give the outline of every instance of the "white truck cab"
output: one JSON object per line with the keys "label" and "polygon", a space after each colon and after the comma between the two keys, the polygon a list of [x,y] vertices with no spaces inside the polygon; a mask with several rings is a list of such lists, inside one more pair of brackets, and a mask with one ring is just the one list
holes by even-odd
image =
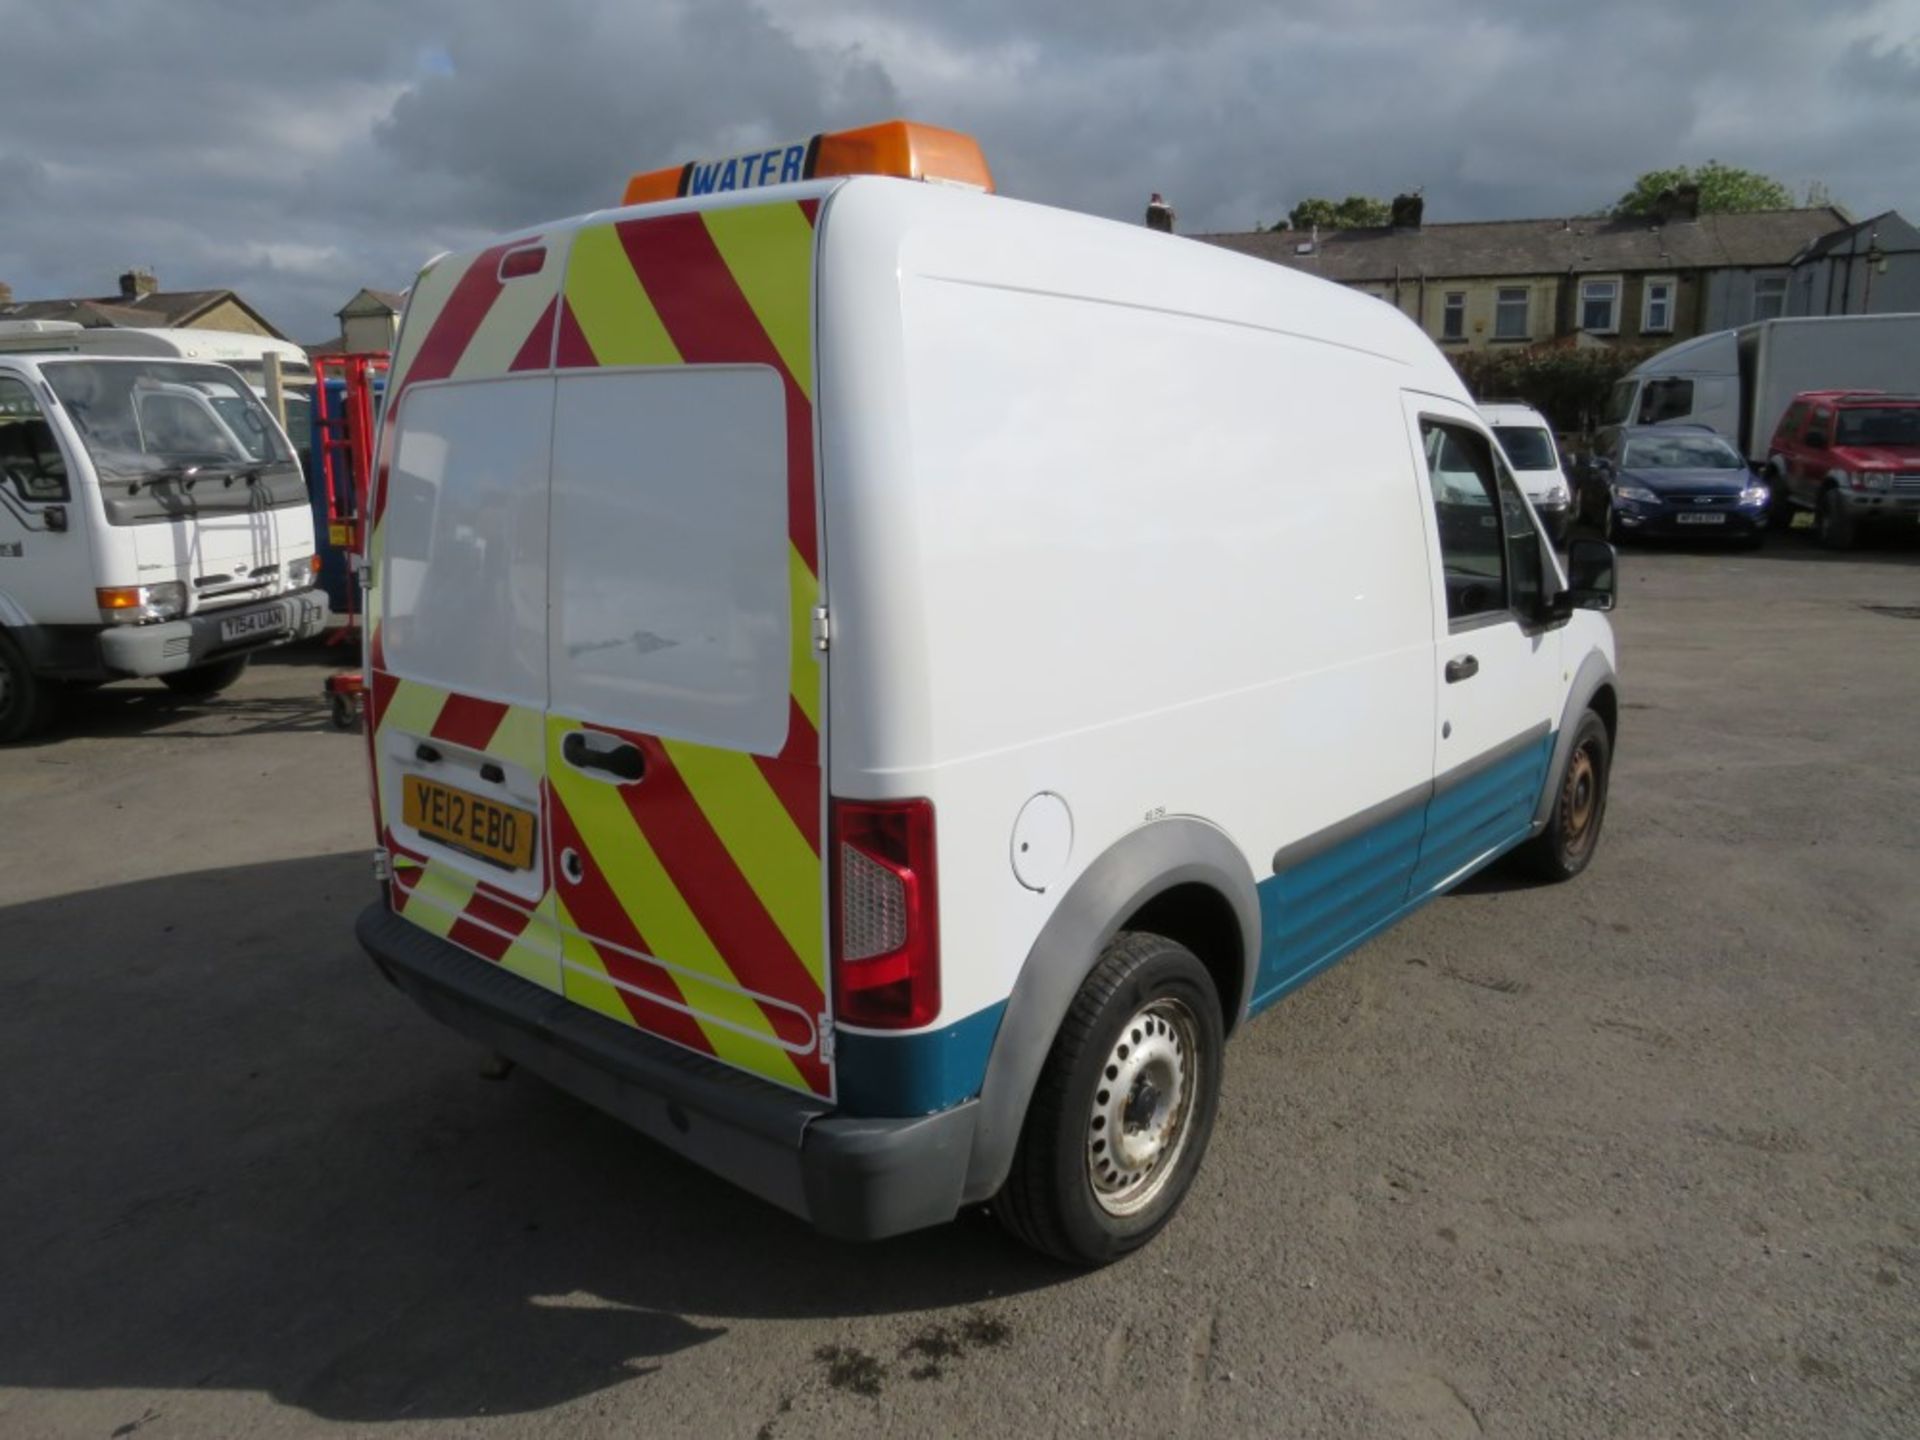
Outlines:
{"label": "white truck cab", "polygon": [[1563,544],[1567,535],[1572,513],[1572,488],[1549,421],[1536,409],[1516,401],[1481,402],[1477,411],[1489,427],[1518,484],[1529,499],[1554,545]]}
{"label": "white truck cab", "polygon": [[940,1222],[985,1201],[1020,1239],[1078,1264],[1107,1262],[1147,1241],[1176,1211],[1210,1138],[1229,1035],[1368,938],[1510,851],[1547,879],[1577,875],[1596,850],[1617,723],[1610,546],[1577,540],[1565,573],[1447,359],[1403,315],[1335,284],[1166,234],[994,196],[979,149],[964,137],[898,122],[634,177],[625,206],[530,229],[431,263],[412,289],[391,371],[369,540],[366,668],[381,891],[356,928],[380,970],[434,1016],[828,1233],[870,1239]]}
{"label": "white truck cab", "polygon": [[254,652],[319,632],[328,614],[314,587],[314,544],[306,484],[282,431],[242,379],[226,365],[162,359],[0,353],[0,741],[22,740],[48,724],[63,684],[157,676],[180,693],[210,694],[233,682]]}

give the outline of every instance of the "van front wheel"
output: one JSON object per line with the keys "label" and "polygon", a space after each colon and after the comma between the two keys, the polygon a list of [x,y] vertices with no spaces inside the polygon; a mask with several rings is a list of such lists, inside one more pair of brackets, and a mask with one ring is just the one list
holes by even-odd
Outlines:
{"label": "van front wheel", "polygon": [[1611,746],[1606,726],[1597,713],[1587,709],[1576,726],[1566,767],[1544,831],[1515,853],[1518,863],[1536,878],[1554,883],[1570,879],[1585,870],[1598,844],[1605,813],[1611,764]]}
{"label": "van front wheel", "polygon": [[1196,1175],[1212,1129],[1218,1102],[1224,1034],[1220,1001],[1210,973],[1186,947],[1156,934],[1125,931],[1112,940],[1069,1010],[1035,1089],[1009,1178],[993,1205],[1002,1224],[1022,1242],[1074,1265],[1106,1264],[1147,1243],[1173,1216]]}

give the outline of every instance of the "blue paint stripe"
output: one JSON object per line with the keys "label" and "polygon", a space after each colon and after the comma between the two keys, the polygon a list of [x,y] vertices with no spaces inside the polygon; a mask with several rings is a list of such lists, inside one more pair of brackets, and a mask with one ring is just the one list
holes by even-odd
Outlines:
{"label": "blue paint stripe", "polygon": [[1252,1009],[1261,1009],[1434,896],[1443,883],[1463,878],[1462,872],[1488,863],[1527,835],[1552,755],[1552,735],[1450,786],[1442,776],[1443,789],[1333,847],[1277,874],[1259,884],[1263,940]]}
{"label": "blue paint stripe", "polygon": [[924,1115],[947,1109],[978,1094],[1005,1007],[1004,1000],[939,1029],[900,1035],[835,1029],[835,1068],[839,1109],[851,1115],[900,1117]]}

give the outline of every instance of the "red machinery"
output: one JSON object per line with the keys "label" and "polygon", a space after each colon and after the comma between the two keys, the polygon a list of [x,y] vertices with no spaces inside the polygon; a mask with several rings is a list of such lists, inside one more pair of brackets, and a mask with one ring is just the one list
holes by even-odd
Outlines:
{"label": "red machinery", "polygon": [[[326,545],[346,556],[345,624],[326,637],[329,646],[359,642],[360,567],[365,541],[364,527],[377,438],[377,401],[384,388],[390,357],[384,352],[314,355],[314,409],[315,455],[325,497]],[[358,720],[364,675],[356,668],[330,676],[325,686],[335,725],[351,730]]]}

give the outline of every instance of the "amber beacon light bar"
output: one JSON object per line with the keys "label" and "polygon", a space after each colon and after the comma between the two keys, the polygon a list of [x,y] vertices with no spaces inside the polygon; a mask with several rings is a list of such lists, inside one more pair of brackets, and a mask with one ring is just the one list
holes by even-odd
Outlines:
{"label": "amber beacon light bar", "polygon": [[678,166],[633,174],[626,185],[622,204],[635,205],[681,197],[757,188],[831,176],[870,174],[957,185],[991,193],[994,189],[990,172],[977,140],[957,132],[900,119],[849,130],[817,134],[806,141],[779,145],[713,160],[695,160]]}

